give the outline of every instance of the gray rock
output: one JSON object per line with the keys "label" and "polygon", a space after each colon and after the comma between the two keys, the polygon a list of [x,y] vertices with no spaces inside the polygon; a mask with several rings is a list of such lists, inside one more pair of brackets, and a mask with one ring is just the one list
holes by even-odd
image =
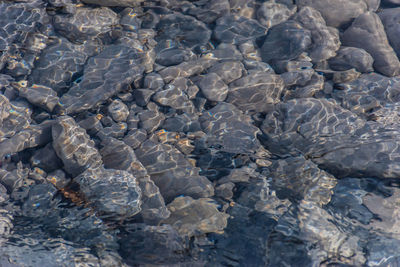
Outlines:
{"label": "gray rock", "polygon": [[56,92],[52,89],[50,87],[37,85],[36,86],[35,84],[30,87],[19,87],[18,90],[20,96],[25,98],[32,104],[45,109],[50,112],[52,111],[59,102],[59,99]]}
{"label": "gray rock", "polygon": [[309,49],[312,43],[311,32],[307,29],[303,28],[298,22],[292,20],[288,20],[271,28],[268,33],[264,42],[261,48],[261,54],[263,61],[268,62],[272,60],[278,60],[293,59],[299,56],[300,54]]}
{"label": "gray rock", "polygon": [[58,157],[54,149],[53,148],[51,143],[49,143],[43,148],[36,150],[30,160],[32,166],[41,168],[47,172],[51,172],[61,168],[62,164],[61,160]]}
{"label": "gray rock", "polygon": [[68,116],[62,116],[57,119],[52,128],[53,143],[53,147],[57,154],[64,164],[64,169],[73,176],[77,176],[88,168],[95,168],[101,166],[102,163],[100,154],[94,146],[94,143],[87,134],[84,129],[78,126],[74,119]]}
{"label": "gray rock", "polygon": [[230,216],[217,210],[218,205],[208,198],[201,198],[196,200],[190,197],[178,197],[166,207],[171,211],[171,216],[163,222],[171,225],[180,235],[189,237],[202,234],[215,232],[216,233],[223,233],[223,229],[227,226],[227,218]]}
{"label": "gray rock", "polygon": [[83,0],[82,2],[89,4],[94,4],[104,6],[120,6],[125,7],[125,6],[129,7],[133,7],[137,6],[142,2],[145,0]]}
{"label": "gray rock", "polygon": [[258,112],[266,112],[270,107],[279,102],[284,86],[283,80],[278,75],[262,72],[254,72],[246,76],[241,78],[231,83],[229,88],[228,95],[226,102],[233,104],[241,110],[243,111]]}
{"label": "gray rock", "polygon": [[119,23],[119,19],[117,14],[110,9],[105,7],[99,8],[91,8],[80,7],[82,8],[77,8],[73,14],[61,14],[54,16],[53,23],[54,27],[61,34],[67,38],[72,42],[82,42],[86,40],[104,35],[110,32],[113,26]]}
{"label": "gray rock", "polygon": [[85,67],[81,82],[73,85],[60,99],[61,105],[63,105],[67,113],[76,113],[93,108],[96,105],[108,99],[112,96],[120,92],[126,86],[142,76],[144,69],[139,63],[143,53],[141,53],[136,50],[120,45],[110,45],[98,55],[89,59]]}
{"label": "gray rock", "polygon": [[152,97],[153,101],[161,105],[171,107],[177,110],[181,110],[185,112],[192,113],[194,112],[194,107],[192,103],[189,99],[187,95],[183,90],[185,89],[181,87],[173,85],[171,82],[170,84],[166,85],[164,89],[155,93]]}
{"label": "gray rock", "polygon": [[287,20],[297,11],[297,7],[295,6],[289,9],[287,5],[279,3],[277,3],[274,1],[267,1],[269,2],[264,2],[261,6],[257,11],[257,18],[260,23],[267,28],[270,28],[283,22]]}
{"label": "gray rock", "polygon": [[168,66],[177,65],[183,62],[193,59],[194,54],[188,49],[169,48],[164,50],[159,53],[157,53],[156,62],[156,63],[164,66]]}
{"label": "gray rock", "polygon": [[206,98],[211,101],[224,101],[228,93],[228,87],[224,82],[216,73],[210,72],[210,73],[205,75],[201,77],[197,84]]}
{"label": "gray rock", "polygon": [[389,9],[384,9],[380,12],[378,14],[384,26],[386,33],[388,39],[390,44],[398,56],[400,55],[400,43],[399,45],[400,38],[399,40],[400,26],[399,20],[400,14],[400,8],[387,8]]}
{"label": "gray rock", "polygon": [[[387,76],[397,76],[400,72],[400,63],[394,51],[388,42],[384,27],[378,16],[375,13],[367,12],[356,18],[352,24],[344,33],[342,37],[342,43],[347,46],[351,46],[361,48],[365,50],[374,58],[374,62],[373,66],[375,70]],[[373,42],[370,40],[376,40]]]}
{"label": "gray rock", "polygon": [[249,117],[245,115],[233,105],[222,102],[217,105],[200,116],[199,120],[204,131],[207,135],[207,145],[218,147],[219,150],[230,153],[250,153],[256,150],[259,144],[256,136],[259,131],[257,127],[253,126]]}
{"label": "gray rock", "polygon": [[153,89],[155,89],[156,90],[164,87],[164,83],[163,79],[160,74],[153,72],[155,73],[151,73],[147,74],[146,75],[144,79],[144,88]]}
{"label": "gray rock", "polygon": [[108,107],[108,112],[114,120],[114,121],[119,122],[126,121],[127,118],[129,114],[129,110],[127,106],[120,100],[116,99],[118,100],[113,100]]}
{"label": "gray rock", "polygon": [[292,19],[300,23],[303,27],[311,32],[312,45],[309,49],[308,54],[314,62],[317,62],[325,60],[335,56],[336,52],[340,46],[339,33],[336,29],[331,27],[327,27],[324,20],[321,15],[318,11],[311,7],[303,7],[294,15]]}
{"label": "gray rock", "polygon": [[242,63],[238,61],[225,61],[227,62],[222,62],[217,64],[213,66],[209,69],[209,73],[218,75],[225,83],[226,84],[228,84],[242,77],[244,71],[244,67]]}
{"label": "gray rock", "polygon": [[367,5],[364,0],[339,0],[333,2],[329,0],[296,0],[296,4],[300,7],[309,6],[319,11],[324,18],[328,26],[336,27],[341,27],[351,22],[351,20],[366,12],[367,10]]}
{"label": "gray rock", "polygon": [[133,129],[129,131],[123,139],[123,141],[133,149],[135,149],[139,147],[141,143],[143,143],[147,138],[147,134],[146,130],[142,129]]}
{"label": "gray rock", "polygon": [[230,5],[228,0],[216,0],[214,1],[208,2],[210,1],[205,1],[202,3],[197,4],[192,8],[189,9],[188,14],[193,15],[198,19],[202,21],[207,24],[211,24],[212,23],[217,19],[229,13],[230,11]]}
{"label": "gray rock", "polygon": [[141,209],[141,191],[134,176],[126,171],[106,169],[101,168],[93,169],[89,168],[73,180],[80,185],[80,191],[102,217],[117,220],[125,219],[136,215]]}
{"label": "gray rock", "polygon": [[220,61],[239,61],[243,59],[243,57],[240,51],[238,50],[236,45],[227,43],[222,43],[218,45],[217,49],[214,50],[209,54]]}
{"label": "gray rock", "polygon": [[194,198],[209,197],[214,194],[214,189],[210,181],[205,177],[199,175],[199,169],[195,167],[186,159],[184,155],[171,145],[156,143],[155,143],[147,139],[135,152],[139,160],[146,168],[151,178],[159,188],[162,195],[167,203],[171,202],[176,197],[180,195],[190,196]]}
{"label": "gray rock", "polygon": [[358,71],[362,73],[369,72],[373,72],[373,67],[372,67],[374,60],[370,54],[363,49],[354,47],[346,47],[342,46],[337,52],[335,57],[329,59],[329,66],[334,70],[341,71],[348,70],[354,68]]}
{"label": "gray rock", "polygon": [[216,26],[213,32],[213,36],[220,42],[225,43],[240,44],[249,40],[253,40],[266,34],[267,29],[255,20],[249,19],[245,17],[234,15],[227,15],[220,18],[216,21]]}

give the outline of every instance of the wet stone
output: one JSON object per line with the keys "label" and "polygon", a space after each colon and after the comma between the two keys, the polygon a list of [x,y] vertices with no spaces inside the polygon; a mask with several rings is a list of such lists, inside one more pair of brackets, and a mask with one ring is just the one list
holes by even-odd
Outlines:
{"label": "wet stone", "polygon": [[158,89],[163,87],[164,86],[164,82],[163,79],[160,74],[156,73],[148,73],[150,74],[146,74],[144,78],[144,88],[153,89]]}
{"label": "wet stone", "polygon": [[67,38],[71,41],[77,41],[82,42],[86,40],[104,35],[111,31],[113,26],[119,23],[119,19],[117,14],[108,8],[96,8],[92,9],[81,7],[83,8],[77,8],[73,14],[68,14],[58,15],[54,16],[53,24],[55,29],[62,35]]}
{"label": "wet stone", "polygon": [[246,111],[255,112],[265,112],[273,105],[279,102],[284,88],[283,80],[277,75],[269,73],[259,72],[254,72],[231,83],[226,101],[234,105],[244,112]]}
{"label": "wet stone", "polygon": [[175,13],[173,14],[169,14],[162,17],[156,27],[156,30],[162,33],[156,36],[155,41],[160,41],[166,39],[172,39],[186,47],[192,48],[198,45],[205,44],[210,40],[211,32],[203,22],[197,20],[191,16],[186,16],[179,13]]}
{"label": "wet stone", "polygon": [[400,15],[400,8],[387,8],[389,9],[384,9],[380,12],[378,14],[384,26],[387,37],[391,46],[398,56],[400,55],[400,51],[399,38],[398,36],[400,31],[400,24],[398,23],[398,19]]}
{"label": "wet stone", "polygon": [[289,20],[273,27],[269,30],[265,40],[261,48],[261,54],[263,61],[268,62],[272,60],[277,60],[294,59],[302,53],[310,48],[312,41],[311,32],[307,29],[303,28],[297,21]]}
{"label": "wet stone", "polygon": [[119,6],[126,7],[124,6],[132,7],[137,6],[142,2],[145,0],[95,0],[97,1],[91,0],[83,0],[82,2],[89,4],[94,4],[104,6]]}
{"label": "wet stone", "polygon": [[159,91],[152,96],[153,101],[161,105],[171,107],[177,110],[181,110],[188,113],[193,113],[194,109],[194,107],[192,103],[188,98],[187,94],[183,91],[181,87],[176,86],[172,84],[169,84],[164,87],[164,90]]}
{"label": "wet stone", "polygon": [[119,220],[131,217],[141,211],[141,191],[134,176],[127,171],[115,170],[98,168],[96,169],[88,169],[73,180],[80,185],[80,192],[84,195],[86,199],[92,203],[92,204],[98,213],[107,218]]}
{"label": "wet stone", "polygon": [[231,61],[242,60],[243,56],[239,50],[238,50],[236,45],[227,43],[222,43],[218,45],[216,49],[212,51],[209,55],[219,60],[220,61]]}
{"label": "wet stone", "polygon": [[36,150],[34,154],[30,159],[32,166],[41,168],[47,172],[51,172],[61,168],[62,164],[61,160],[58,157],[54,149],[53,148],[51,143],[49,143],[43,148]]}
{"label": "wet stone", "polygon": [[147,134],[146,130],[142,129],[133,129],[129,131],[123,139],[124,142],[132,148],[135,149],[139,147],[141,143],[143,143],[147,138]]}
{"label": "wet stone", "polygon": [[296,2],[299,7],[309,6],[317,10],[321,13],[325,20],[328,26],[336,27],[340,27],[344,26],[349,23],[355,18],[367,11],[367,5],[364,0],[351,0],[349,1],[345,0],[341,0],[333,2],[328,0],[321,0],[323,1],[315,0],[300,0]]}
{"label": "wet stone", "polygon": [[[352,24],[343,34],[342,39],[342,43],[347,46],[351,46],[361,48],[368,52],[374,59],[373,67],[376,71],[388,76],[397,76],[400,72],[400,63],[393,49],[389,44],[384,27],[378,15],[372,12],[368,12],[361,15],[354,20]],[[369,42],[369,40],[375,40],[375,42]]]}
{"label": "wet stone", "polygon": [[214,194],[214,189],[211,183],[206,177],[199,175],[199,169],[194,167],[184,156],[184,155],[171,145],[157,143],[147,140],[138,148],[135,152],[139,160],[146,168],[151,178],[159,188],[162,195],[167,203],[171,202],[176,197],[180,195],[190,196],[194,198],[209,197]]}
{"label": "wet stone", "polygon": [[178,197],[166,207],[171,211],[171,216],[163,222],[170,224],[177,230],[180,235],[192,237],[192,236],[215,232],[216,233],[222,233],[227,224],[227,218],[230,216],[217,210],[217,204],[213,203],[212,199],[202,198],[196,200],[189,197]]}
{"label": "wet stone", "polygon": [[258,128],[251,124],[251,119],[231,104],[225,103],[220,103],[200,116],[199,120],[204,131],[207,135],[206,139],[209,146],[214,146],[218,147],[220,151],[231,153],[243,153],[255,151],[259,144],[256,136],[259,131]]}
{"label": "wet stone", "polygon": [[330,58],[336,55],[336,52],[339,48],[341,44],[339,38],[339,34],[338,30],[332,27],[327,27],[324,20],[319,12],[311,7],[302,7],[293,17],[293,19],[299,22],[304,28],[309,30],[311,33],[312,44],[309,50],[308,54],[313,61],[313,62],[317,62],[325,60]]}
{"label": "wet stone", "polygon": [[119,93],[126,86],[142,75],[143,67],[139,65],[141,54],[137,51],[121,45],[110,45],[97,56],[90,58],[85,67],[82,79],[78,84],[74,84],[60,99],[61,104],[63,105],[67,113],[76,113],[90,109],[104,101],[115,94]]}
{"label": "wet stone", "polygon": [[225,43],[240,44],[249,40],[253,40],[266,34],[267,29],[255,20],[246,18],[241,16],[231,15],[227,15],[220,18],[216,21],[216,26],[213,33],[214,38],[220,42]]}
{"label": "wet stone", "polygon": [[34,105],[38,106],[47,110],[51,112],[54,108],[59,102],[59,99],[56,92],[52,89],[46,86],[42,86],[34,84],[30,87],[20,87],[18,90],[20,96],[25,98],[31,103]]}
{"label": "wet stone", "polygon": [[88,168],[96,168],[102,164],[100,154],[94,146],[94,142],[90,139],[85,130],[77,125],[73,118],[66,116],[60,116],[52,127],[53,147],[57,154],[64,164],[64,169],[69,173],[74,176],[78,175]]}
{"label": "wet stone", "polygon": [[215,73],[217,75],[223,80],[225,84],[228,84],[242,77],[244,71],[244,67],[242,63],[238,61],[228,61],[226,62],[222,62],[217,64],[213,66],[209,69],[209,73],[211,74]]}
{"label": "wet stone", "polygon": [[169,48],[171,49],[167,49],[163,50],[159,53],[157,53],[156,63],[164,66],[168,66],[177,65],[185,61],[187,61],[193,59],[194,53],[187,49]]}
{"label": "wet stone", "polygon": [[297,11],[297,7],[295,6],[294,6],[290,8],[284,4],[278,3],[274,1],[267,1],[269,2],[264,2],[261,6],[257,11],[257,18],[260,23],[267,28],[270,28],[287,20]]}
{"label": "wet stone", "polygon": [[90,115],[86,118],[77,122],[79,125],[81,127],[86,130],[88,134],[93,135],[91,134],[95,134],[102,129],[103,129],[103,127],[100,121],[100,120],[102,117],[103,116],[99,114],[97,115]]}
{"label": "wet stone", "polygon": [[353,47],[348,47],[342,46],[337,52],[335,57],[329,59],[329,65],[333,70],[342,71],[348,70],[354,68],[359,72],[364,73],[373,71],[372,65],[374,60],[371,55],[367,53],[364,49]]}
{"label": "wet stone", "polygon": [[228,87],[220,77],[215,73],[210,73],[205,75],[201,77],[197,84],[207,99],[211,101],[224,101],[228,93]]}
{"label": "wet stone", "polygon": [[110,114],[114,121],[119,122],[126,121],[127,118],[129,114],[129,110],[127,106],[120,100],[117,99],[117,100],[112,101],[110,105],[108,107],[108,113]]}

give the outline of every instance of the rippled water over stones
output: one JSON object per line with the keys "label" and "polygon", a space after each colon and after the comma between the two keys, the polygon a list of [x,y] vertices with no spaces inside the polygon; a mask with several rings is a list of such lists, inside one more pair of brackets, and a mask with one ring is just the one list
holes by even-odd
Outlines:
{"label": "rippled water over stones", "polygon": [[312,0],[218,0],[214,1],[92,0],[0,0],[0,266],[7,266],[271,266],[397,266],[400,258],[398,216],[400,164],[398,25],[399,1],[387,0],[316,1]]}

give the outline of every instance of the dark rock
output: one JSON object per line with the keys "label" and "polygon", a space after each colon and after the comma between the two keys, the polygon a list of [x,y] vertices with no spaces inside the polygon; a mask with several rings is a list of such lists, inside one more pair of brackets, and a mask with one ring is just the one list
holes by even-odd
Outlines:
{"label": "dark rock", "polygon": [[103,116],[99,114],[97,115],[92,115],[80,121],[78,121],[79,126],[86,130],[88,134],[95,134],[102,129],[103,129],[103,127],[100,121],[102,117]]}
{"label": "dark rock", "polygon": [[[389,44],[383,25],[379,18],[379,16],[372,12],[368,12],[361,15],[354,20],[352,24],[343,34],[342,39],[342,43],[347,46],[351,46],[361,48],[367,51],[374,59],[373,67],[377,71],[387,76],[397,76],[400,72],[400,63],[393,49]],[[374,42],[370,42],[370,40],[375,40]]]}
{"label": "dark rock", "polygon": [[227,43],[222,43],[218,45],[217,49],[213,50],[211,53],[207,54],[213,57],[211,58],[215,58],[221,61],[239,61],[243,59],[241,52],[237,49],[236,45],[231,44]]}
{"label": "dark rock", "polygon": [[222,62],[217,64],[213,66],[209,69],[209,73],[211,74],[215,73],[226,83],[224,84],[228,84],[242,77],[242,76],[244,72],[244,67],[242,63],[238,61],[229,61],[225,62]]}
{"label": "dark rock", "polygon": [[108,112],[114,120],[114,121],[119,122],[126,121],[127,118],[129,114],[129,110],[127,106],[121,101],[117,99],[117,100],[112,101],[110,105],[108,107]]}
{"label": "dark rock", "polygon": [[45,109],[50,112],[53,111],[54,107],[59,103],[59,99],[56,92],[52,89],[50,87],[37,85],[36,86],[35,84],[30,87],[19,87],[18,90],[20,96],[25,98],[31,103],[34,105],[38,106]]}
{"label": "dark rock", "polygon": [[144,88],[152,89],[156,90],[164,87],[165,83],[164,83],[163,79],[160,74],[153,72],[155,73],[151,73],[147,74],[146,75],[144,79]]}
{"label": "dark rock", "polygon": [[351,0],[349,1],[345,0],[341,0],[333,2],[328,0],[296,0],[296,4],[300,7],[309,6],[319,11],[324,18],[328,26],[337,27],[341,27],[351,22],[351,20],[366,12],[367,10],[367,5],[364,0]]}
{"label": "dark rock", "polygon": [[228,93],[228,87],[220,77],[215,73],[211,72],[211,73],[205,75],[201,77],[197,84],[206,98],[211,101],[224,101]]}
{"label": "dark rock", "polygon": [[230,12],[230,8],[229,1],[227,0],[215,0],[210,2],[208,1],[204,1],[201,3],[202,1],[193,8],[189,9],[188,12],[191,15],[193,15],[198,19],[202,21],[207,24],[211,24],[212,23],[217,19],[229,13]]}
{"label": "dark rock", "polygon": [[147,138],[147,134],[146,130],[142,129],[131,129],[124,138],[123,141],[132,148],[135,149],[139,147],[141,143],[143,143]]}
{"label": "dark rock", "polygon": [[400,55],[400,51],[399,36],[398,38],[400,31],[400,23],[398,23],[400,15],[400,8],[387,8],[389,9],[384,9],[380,12],[378,14],[384,26],[387,37],[391,46],[398,56]]}
{"label": "dark rock", "polygon": [[193,59],[193,52],[187,49],[169,48],[171,49],[166,49],[157,54],[156,61],[156,63],[165,66],[177,65],[183,62]]}
{"label": "dark rock", "polygon": [[270,1],[268,2],[264,2],[261,6],[257,11],[257,18],[261,24],[267,28],[270,28],[283,22],[287,20],[297,11],[297,7],[295,6],[289,9],[287,5],[279,3],[277,3],[274,1]]}
{"label": "dark rock", "polygon": [[32,165],[32,166],[41,168],[47,172],[51,172],[61,168],[62,164],[61,160],[58,158],[56,153],[54,149],[53,148],[51,143],[49,143],[43,148],[36,150],[30,160]]}
{"label": "dark rock", "polygon": [[151,178],[159,188],[162,195],[167,203],[171,202],[176,197],[180,195],[190,196],[194,198],[209,197],[214,194],[214,188],[207,178],[199,175],[199,169],[194,167],[177,149],[170,145],[164,144],[157,144],[147,139],[135,152],[139,160],[146,168]]}
{"label": "dark rock", "polygon": [[110,9],[105,7],[99,8],[91,8],[80,7],[82,8],[77,8],[73,14],[62,14],[54,16],[53,23],[55,29],[62,35],[67,38],[72,42],[82,42],[89,39],[103,36],[111,31],[113,26],[119,24],[119,19],[117,14]]}
{"label": "dark rock", "polygon": [[327,27],[324,20],[321,15],[318,11],[311,7],[302,7],[299,11],[292,19],[300,23],[303,27],[311,32],[312,45],[309,49],[308,54],[314,62],[317,62],[325,60],[335,56],[336,52],[340,46],[339,33],[336,29],[331,27]]}
{"label": "dark rock", "polygon": [[166,106],[171,107],[177,110],[181,110],[185,112],[192,113],[194,112],[194,107],[192,103],[189,99],[187,95],[182,89],[181,87],[173,85],[174,84],[169,84],[164,87],[164,90],[159,91],[155,93],[152,97],[152,100],[157,103],[163,106]]}
{"label": "dark rock", "polygon": [[145,0],[83,0],[82,2],[89,4],[94,4],[104,6],[119,6],[126,7],[124,6],[133,7],[138,6],[140,3],[144,1]]}
{"label": "dark rock", "polygon": [[196,200],[190,197],[178,197],[166,207],[171,211],[171,216],[163,222],[171,225],[180,235],[189,237],[206,233],[222,233],[227,224],[227,219],[229,215],[218,211],[218,205],[208,198],[201,198]]}
{"label": "dark rock", "polygon": [[141,191],[134,176],[127,171],[102,169],[103,168],[91,169],[89,168],[73,180],[80,185],[80,191],[88,201],[90,201],[93,206],[100,215],[106,218],[118,220],[129,218],[141,211]]}
{"label": "dark rock", "polygon": [[374,60],[371,55],[367,53],[364,49],[353,47],[346,47],[342,46],[337,52],[335,57],[329,59],[329,66],[334,70],[341,71],[348,70],[354,68],[358,71],[362,73],[374,71],[372,66]]}
{"label": "dark rock", "polygon": [[94,146],[94,142],[89,138],[84,129],[77,125],[73,118],[66,116],[62,116],[57,119],[52,128],[53,143],[53,147],[57,154],[64,164],[64,169],[73,176],[77,176],[88,168],[95,168],[101,165],[102,163],[100,154]]}
{"label": "dark rock", "polygon": [[278,75],[262,72],[254,72],[231,83],[226,102],[233,104],[241,110],[243,111],[262,112],[267,111],[270,107],[279,102],[284,86],[283,80]]}
{"label": "dark rock", "polygon": [[198,121],[198,116],[193,115],[185,113],[183,113],[183,114],[168,118],[163,122],[162,128],[168,131],[179,132],[194,132],[202,129],[201,128],[200,125]]}
{"label": "dark rock", "polygon": [[213,32],[213,37],[220,42],[225,43],[240,44],[249,40],[253,40],[266,34],[267,29],[255,20],[249,19],[244,17],[233,15],[227,15],[220,18],[216,21],[216,26]]}
{"label": "dark rock", "polygon": [[256,150],[258,146],[258,141],[256,136],[259,131],[258,128],[252,125],[250,118],[237,109],[234,105],[226,103],[219,103],[218,105],[204,113],[200,116],[199,120],[204,131],[207,135],[207,142],[209,146],[216,146],[221,151],[232,153],[250,153]]}
{"label": "dark rock", "polygon": [[145,129],[149,134],[159,128],[162,124],[165,118],[164,114],[158,111],[157,107],[156,109],[150,110],[145,110],[139,113],[138,115],[140,120],[139,123],[139,128],[141,128]]}
{"label": "dark rock", "polygon": [[303,28],[300,24],[293,20],[289,20],[271,28],[268,33],[264,42],[261,48],[261,54],[263,61],[268,62],[272,60],[282,60],[287,59],[291,60],[299,56],[303,52],[308,50],[312,44],[312,40],[311,33],[308,29]]}
{"label": "dark rock", "polygon": [[175,13],[173,14],[169,14],[162,17],[156,27],[156,30],[161,33],[156,36],[156,41],[166,40],[171,39],[187,47],[192,48],[197,45],[205,44],[210,40],[211,32],[203,22],[197,20],[191,16],[186,16],[179,13]]}
{"label": "dark rock", "polygon": [[121,45],[110,45],[98,55],[89,59],[85,67],[82,79],[79,83],[73,85],[60,99],[61,104],[63,105],[67,113],[76,113],[90,109],[114,95],[118,93],[131,83],[140,77],[143,72],[143,66],[140,66],[140,59],[143,56],[137,51]]}

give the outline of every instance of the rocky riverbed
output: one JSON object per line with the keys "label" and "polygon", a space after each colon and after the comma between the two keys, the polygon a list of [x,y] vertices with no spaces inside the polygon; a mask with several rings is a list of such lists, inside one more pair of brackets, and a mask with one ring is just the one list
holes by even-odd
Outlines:
{"label": "rocky riverbed", "polygon": [[189,266],[400,266],[400,1],[394,0],[93,0],[0,0],[0,267]]}

